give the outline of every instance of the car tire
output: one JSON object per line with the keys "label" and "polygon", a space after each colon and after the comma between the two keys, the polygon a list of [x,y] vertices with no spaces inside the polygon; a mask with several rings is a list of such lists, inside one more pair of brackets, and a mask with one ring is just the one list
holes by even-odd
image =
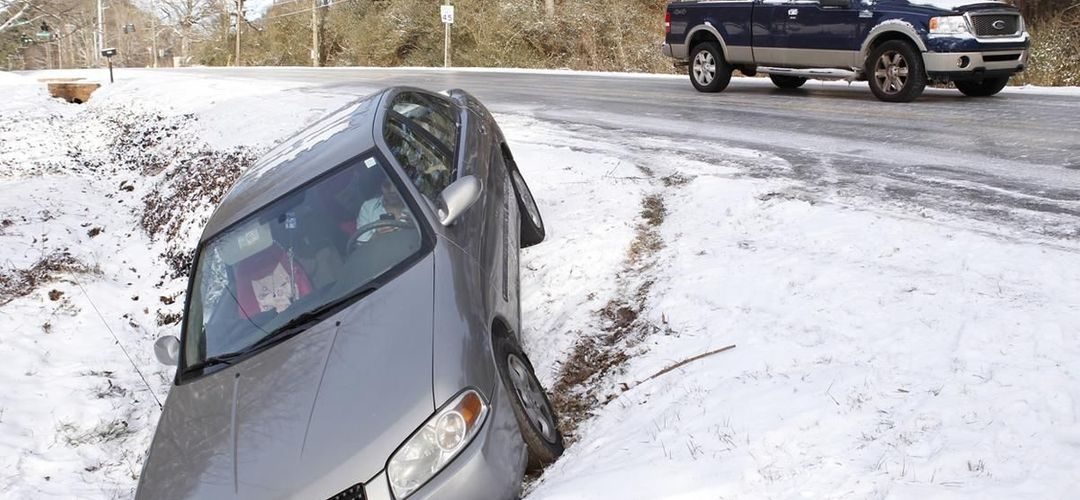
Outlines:
{"label": "car tire", "polygon": [[498,336],[493,339],[493,350],[499,375],[508,393],[510,404],[528,452],[528,471],[538,470],[555,461],[564,451],[563,438],[557,426],[557,420],[554,410],[546,393],[536,377],[532,366],[527,357],[514,340],[505,336]]}
{"label": "car tire", "polygon": [[508,169],[514,189],[519,208],[520,218],[520,247],[525,248],[533,246],[544,241],[546,234],[544,223],[537,204],[528,186],[516,165]]}
{"label": "car tire", "polygon": [[865,72],[872,91],[877,98],[886,102],[910,102],[922,95],[927,83],[927,79],[921,54],[911,43],[901,40],[888,40],[871,50],[865,64]]}
{"label": "car tire", "polygon": [[984,78],[980,80],[958,81],[954,82],[958,90],[967,96],[972,97],[988,97],[997,94],[1007,86],[1010,77],[1002,77],[998,78]]}
{"label": "car tire", "polygon": [[724,59],[720,46],[714,42],[705,42],[697,45],[691,50],[688,74],[693,85],[699,92],[713,93],[723,91],[730,82],[733,69]]}
{"label": "car tire", "polygon": [[787,90],[791,90],[799,88],[807,82],[807,78],[803,77],[790,76],[786,75],[778,75],[770,74],[769,76],[776,87]]}

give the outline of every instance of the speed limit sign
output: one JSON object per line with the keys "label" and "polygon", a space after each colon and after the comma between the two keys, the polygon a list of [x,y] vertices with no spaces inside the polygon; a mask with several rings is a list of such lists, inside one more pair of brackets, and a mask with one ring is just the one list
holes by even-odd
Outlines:
{"label": "speed limit sign", "polygon": [[441,5],[441,18],[443,23],[448,24],[454,24],[454,6],[450,5]]}

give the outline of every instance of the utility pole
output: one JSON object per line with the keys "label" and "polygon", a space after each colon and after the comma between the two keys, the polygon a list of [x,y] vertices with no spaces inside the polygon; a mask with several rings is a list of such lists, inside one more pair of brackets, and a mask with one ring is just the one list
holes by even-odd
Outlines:
{"label": "utility pole", "polygon": [[158,27],[158,19],[156,14],[152,17],[151,34],[152,40],[151,49],[151,53],[152,67],[157,69],[158,65],[158,51],[157,47]]}
{"label": "utility pole", "polygon": [[235,66],[242,66],[241,59],[241,36],[243,16],[243,8],[244,0],[237,0],[236,32],[236,45]]}
{"label": "utility pole", "polygon": [[96,41],[95,60],[99,62],[101,57],[100,53],[104,48],[105,41],[104,20],[104,11],[103,0],[97,0],[97,34]]}
{"label": "utility pole", "polygon": [[312,0],[312,14],[311,21],[312,43],[311,53],[312,67],[320,67],[320,48],[318,22],[318,15],[319,5],[321,0]]}

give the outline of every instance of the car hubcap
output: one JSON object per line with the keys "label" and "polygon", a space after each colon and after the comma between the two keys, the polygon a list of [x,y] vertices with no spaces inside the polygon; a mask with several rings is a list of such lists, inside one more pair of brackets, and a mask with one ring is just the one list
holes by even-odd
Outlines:
{"label": "car hubcap", "polygon": [[896,51],[887,51],[878,59],[875,65],[874,76],[877,86],[881,90],[886,94],[893,95],[900,93],[904,88],[908,80],[910,69],[906,60],[903,55]]}
{"label": "car hubcap", "polygon": [[531,373],[524,361],[515,354],[510,354],[507,359],[509,372],[514,391],[522,405],[528,418],[546,441],[555,443],[555,425],[551,409],[537,380]]}
{"label": "car hubcap", "polygon": [[716,73],[716,62],[710,51],[704,50],[699,52],[695,58],[693,66],[694,77],[697,82],[702,85],[709,85],[715,79]]}
{"label": "car hubcap", "polygon": [[539,229],[542,225],[540,215],[538,211],[538,207],[520,173],[515,170],[513,174],[513,178],[516,188],[524,203],[528,215],[535,227]]}

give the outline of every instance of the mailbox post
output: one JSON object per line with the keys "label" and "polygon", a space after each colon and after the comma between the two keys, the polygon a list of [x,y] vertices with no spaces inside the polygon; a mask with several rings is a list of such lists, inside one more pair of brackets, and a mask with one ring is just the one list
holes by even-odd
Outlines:
{"label": "mailbox post", "polygon": [[111,60],[114,56],[118,54],[118,50],[115,48],[106,48],[101,51],[101,55],[107,58],[110,78],[110,83],[114,83],[113,74],[113,69]]}

